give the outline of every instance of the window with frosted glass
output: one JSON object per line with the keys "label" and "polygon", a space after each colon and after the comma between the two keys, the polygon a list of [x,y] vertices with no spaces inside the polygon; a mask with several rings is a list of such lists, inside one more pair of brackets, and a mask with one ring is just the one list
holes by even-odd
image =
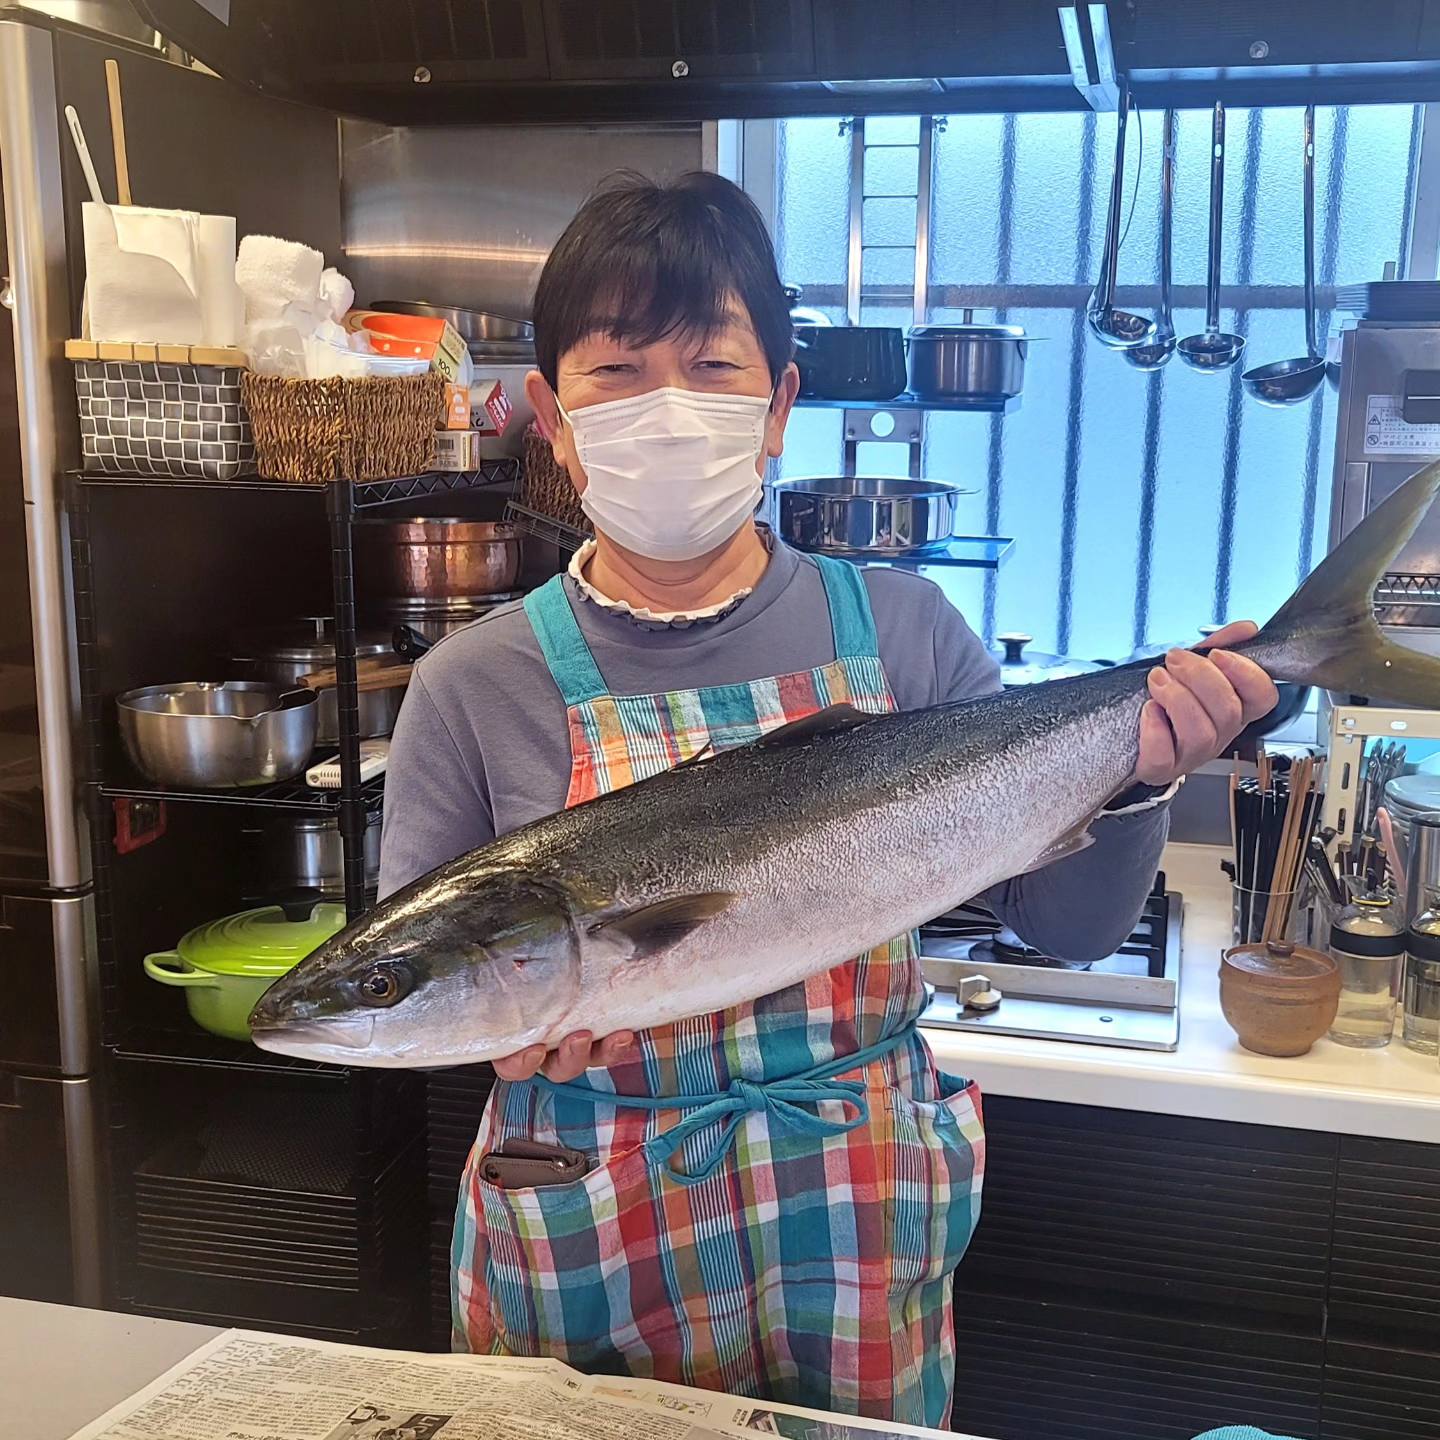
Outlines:
{"label": "window with frosted glass", "polygon": [[[1228,110],[1221,327],[1247,337],[1244,362],[1220,374],[1198,374],[1178,362],[1147,375],[1090,339],[1084,311],[1098,269],[1114,146],[1115,116],[1094,113],[946,116],[934,133],[927,317],[938,323],[998,315],[1032,335],[1022,407],[1009,417],[938,413],[927,417],[923,473],[965,484],[960,529],[1016,539],[999,573],[927,569],[986,638],[1010,629],[1034,634],[1037,649],[1116,659],[1144,644],[1193,641],[1200,625],[1246,616],[1265,619],[1323,553],[1328,518],[1335,396],[1327,385],[1311,403],[1280,410],[1257,406],[1240,388],[1243,368],[1304,354],[1300,108]],[[1379,278],[1386,261],[1404,262],[1419,134],[1418,106],[1318,107],[1316,255],[1322,340],[1332,323],[1335,286]],[[845,313],[853,142],[837,119],[780,121],[776,238],[785,278],[839,322]],[[864,121],[862,321],[908,326],[914,306],[914,159],[914,117]],[[1203,330],[1211,111],[1178,112],[1174,243],[1175,325],[1180,336]],[[1119,304],[1151,310],[1158,301],[1161,112],[1145,110],[1131,124]],[[835,411],[800,410],[792,424],[782,474],[834,474],[841,462],[843,416]],[[861,446],[859,465],[876,473],[905,473],[902,447]]]}

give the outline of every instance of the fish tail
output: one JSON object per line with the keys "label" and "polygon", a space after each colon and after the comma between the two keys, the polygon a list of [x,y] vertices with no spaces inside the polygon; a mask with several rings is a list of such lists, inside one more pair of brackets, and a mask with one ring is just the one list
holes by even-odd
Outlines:
{"label": "fish tail", "polygon": [[1367,697],[1378,702],[1440,708],[1440,659],[1391,642],[1380,630],[1374,613],[1374,589],[1416,529],[1440,489],[1440,462],[1435,462],[1408,479],[1339,544],[1255,637],[1232,648],[1255,659],[1274,678]]}

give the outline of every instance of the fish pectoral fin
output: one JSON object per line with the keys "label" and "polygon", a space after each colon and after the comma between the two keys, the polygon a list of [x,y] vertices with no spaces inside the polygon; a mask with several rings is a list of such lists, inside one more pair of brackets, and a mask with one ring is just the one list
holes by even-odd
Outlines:
{"label": "fish pectoral fin", "polygon": [[807,717],[794,721],[768,732],[755,743],[761,748],[774,748],[805,740],[818,735],[847,730],[876,717],[847,703],[839,703],[827,707]]}
{"label": "fish pectoral fin", "polygon": [[607,938],[623,938],[634,948],[630,958],[643,958],[678,942],[704,922],[724,912],[739,897],[729,892],[706,892],[673,897],[629,910],[591,925],[589,932],[592,936]]}
{"label": "fish pectoral fin", "polygon": [[1018,873],[1027,874],[1039,870],[1088,848],[1095,843],[1095,838],[1090,829],[1094,817],[1062,836],[1045,849],[1030,865]]}

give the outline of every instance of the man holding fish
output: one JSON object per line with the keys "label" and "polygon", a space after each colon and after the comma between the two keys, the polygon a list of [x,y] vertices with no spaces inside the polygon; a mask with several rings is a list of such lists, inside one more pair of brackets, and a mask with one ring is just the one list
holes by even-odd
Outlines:
{"label": "man holding fish", "polygon": [[[603,190],[579,211],[546,263],[533,308],[538,364],[526,392],[596,531],[561,578],[437,645],[417,667],[392,745],[380,884],[392,907],[356,923],[354,942],[388,954],[359,980],[367,1045],[420,981],[420,961],[443,950],[435,896],[490,896],[469,918],[472,968],[485,970],[495,1031],[521,1040],[508,1055],[477,1033],[441,1041],[461,1002],[432,1002],[425,1046],[359,1063],[440,1064],[490,1054],[500,1075],[462,1184],[453,1253],[456,1343],[480,1352],[555,1356],[584,1370],[641,1374],[792,1403],[934,1426],[948,1417],[953,1366],[951,1279],[977,1221],[984,1152],[978,1091],[937,1071],[915,1023],[926,1002],[912,935],[875,927],[868,903],[840,897],[801,914],[828,879],[911,871],[920,905],[963,888],[968,836],[952,819],[938,844],[876,804],[829,801],[862,769],[863,715],[916,711],[999,691],[998,666],[935,585],[910,573],[797,554],[754,523],[766,458],[778,456],[798,386],[787,303],[760,216],[740,190],[714,175],[691,175],[664,187],[631,180]],[[1275,704],[1276,690],[1256,661],[1218,649],[1170,654],[1133,688],[1113,774],[1095,774],[1067,834],[1005,860],[984,898],[1030,945],[1080,961],[1110,954],[1131,931],[1156,873],[1173,786]],[[616,908],[610,880],[586,882],[587,923],[550,919],[557,869],[528,830],[421,884],[420,877],[527,825],[683,765],[688,806],[640,826],[663,858],[635,866],[653,877],[669,857],[714,874],[695,890]],[[746,784],[735,750],[769,736],[769,818],[732,827],[725,806]],[[926,786],[927,764],[897,756],[879,794]],[[807,865],[810,831],[851,835],[832,865]],[[632,845],[613,825],[580,850],[606,865]],[[813,754],[829,779],[776,796]],[[1012,832],[1023,841],[1025,799],[1011,790]],[[1219,631],[1213,647],[1248,641],[1249,624]],[[310,969],[338,975],[343,948]],[[413,937],[400,947],[384,937],[405,921]],[[726,986],[753,965],[748,991]]]}

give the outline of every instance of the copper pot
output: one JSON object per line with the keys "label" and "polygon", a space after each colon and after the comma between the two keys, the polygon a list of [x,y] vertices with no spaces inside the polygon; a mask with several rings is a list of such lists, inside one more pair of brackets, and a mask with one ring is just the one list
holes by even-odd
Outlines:
{"label": "copper pot", "polygon": [[520,568],[520,534],[513,524],[453,517],[413,517],[398,519],[363,519],[356,523],[358,584],[362,594],[375,599],[416,598],[438,600],[489,594],[514,589]]}

